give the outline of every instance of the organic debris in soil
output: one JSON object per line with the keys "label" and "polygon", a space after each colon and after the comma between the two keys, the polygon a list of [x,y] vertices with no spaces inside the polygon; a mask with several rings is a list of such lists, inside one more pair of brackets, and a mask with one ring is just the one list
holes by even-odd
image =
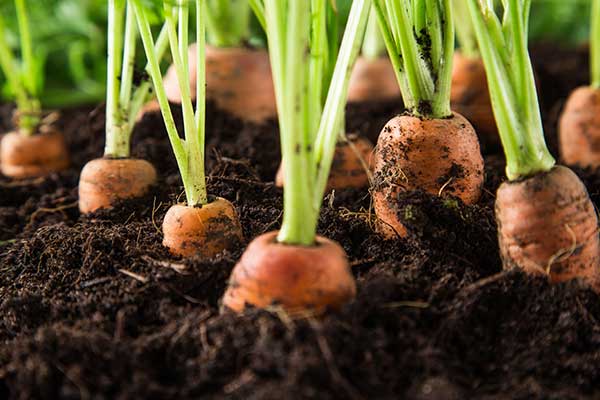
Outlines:
{"label": "organic debris in soil", "polygon": [[[350,190],[327,193],[318,232],[339,242],[345,248],[358,283],[357,300],[336,314],[292,320],[281,310],[251,310],[242,316],[219,312],[219,303],[230,272],[249,239],[280,226],[282,194],[272,183],[280,158],[275,121],[259,127],[231,119],[209,104],[208,149],[209,192],[233,201],[240,215],[246,243],[210,261],[174,258],[161,245],[160,227],[167,208],[182,196],[181,184],[160,116],[146,115],[135,131],[133,154],[155,163],[162,179],[152,193],[138,202],[125,202],[117,211],[101,211],[83,218],[77,211],[77,178],[83,164],[102,153],[103,111],[81,109],[64,113],[63,128],[75,158],[71,170],[44,179],[17,183],[0,178],[0,397],[19,398],[232,398],[255,399],[288,398],[409,398],[413,399],[596,398],[600,395],[600,304],[598,296],[578,281],[552,286],[544,280],[502,270],[498,253],[493,206],[495,191],[504,178],[503,155],[486,155],[486,183],[482,199],[475,207],[417,192],[402,194],[401,205],[411,232],[406,240],[383,241],[372,229],[374,220],[367,191]],[[555,143],[554,117],[569,92],[587,72],[583,66],[562,62],[574,54],[542,48],[533,53],[543,99],[543,113],[550,142]],[[399,111],[397,102],[380,105],[350,105],[348,132],[359,131],[375,142],[379,127]],[[597,206],[600,202],[600,173],[577,169]]]}

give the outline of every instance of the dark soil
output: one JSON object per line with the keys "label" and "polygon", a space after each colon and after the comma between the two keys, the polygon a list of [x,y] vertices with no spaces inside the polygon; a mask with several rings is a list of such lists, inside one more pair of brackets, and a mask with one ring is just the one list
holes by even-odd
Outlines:
{"label": "dark soil", "polygon": [[[219,313],[219,303],[230,272],[243,250],[243,246],[209,261],[172,258],[161,246],[160,225],[166,210],[183,192],[170,148],[159,115],[146,116],[135,132],[134,154],[154,162],[161,175],[161,184],[142,202],[124,204],[119,210],[81,217],[76,209],[78,172],[86,161],[102,154],[103,108],[65,111],[61,123],[73,154],[73,168],[47,178],[16,183],[0,176],[0,399],[95,399],[240,398],[244,399],[351,398],[465,399],[600,398],[600,298],[578,281],[552,286],[542,279],[531,279],[517,272],[502,272],[498,253],[493,209],[494,193],[503,178],[503,155],[486,155],[486,191],[478,205],[468,207],[455,200],[443,200],[417,192],[404,194],[401,201],[412,232],[408,240],[384,241],[371,230],[373,221],[367,191],[329,193],[321,217],[318,232],[341,243],[347,252],[358,283],[358,299],[339,312],[318,319],[289,320],[284,313],[252,310],[241,316]],[[280,226],[282,193],[271,184],[280,159],[275,123],[254,127],[232,119],[209,105],[208,119],[209,191],[235,202],[247,240]],[[562,50],[540,45],[533,53],[543,101],[543,113],[550,144],[556,150],[556,119],[569,90],[587,81],[587,52]],[[398,101],[390,104],[350,105],[348,127],[375,140],[385,121],[401,110]],[[577,169],[596,204],[600,207],[600,173]],[[0,127],[10,126],[10,107],[0,108]]]}

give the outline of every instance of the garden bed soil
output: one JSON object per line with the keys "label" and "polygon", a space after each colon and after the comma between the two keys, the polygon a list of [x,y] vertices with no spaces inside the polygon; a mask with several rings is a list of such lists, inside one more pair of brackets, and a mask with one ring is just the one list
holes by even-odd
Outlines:
{"label": "garden bed soil", "polygon": [[[245,125],[208,105],[208,185],[210,193],[233,201],[240,216],[246,242],[212,260],[173,258],[161,245],[160,224],[168,207],[183,196],[172,153],[159,114],[147,115],[135,130],[133,153],[154,163],[161,175],[160,184],[140,202],[127,202],[117,211],[102,211],[87,217],[78,215],[76,182],[83,163],[103,153],[103,107],[65,111],[60,123],[74,157],[71,169],[46,178],[15,182],[0,176],[0,398],[31,399],[239,398],[243,399],[360,398],[461,399],[599,398],[600,392],[600,298],[578,281],[551,286],[544,280],[501,270],[493,208],[495,190],[504,178],[502,153],[486,149],[486,184],[482,199],[475,207],[413,191],[400,199],[412,233],[408,239],[384,241],[372,231],[373,219],[367,190],[328,193],[319,223],[319,233],[339,242],[347,252],[359,286],[356,301],[336,313],[293,320],[276,307],[269,311],[251,310],[240,316],[220,311],[219,302],[234,264],[251,238],[280,226],[282,194],[272,183],[279,161],[279,145],[274,121],[262,126]],[[569,91],[587,80],[587,52],[559,50],[552,46],[539,46],[533,51],[548,141],[556,154],[556,118]],[[349,105],[348,128],[376,140],[379,129],[399,110],[399,101],[387,104]],[[600,206],[600,172],[576,169],[586,184],[596,205]],[[0,108],[2,131],[10,125],[10,106]]]}

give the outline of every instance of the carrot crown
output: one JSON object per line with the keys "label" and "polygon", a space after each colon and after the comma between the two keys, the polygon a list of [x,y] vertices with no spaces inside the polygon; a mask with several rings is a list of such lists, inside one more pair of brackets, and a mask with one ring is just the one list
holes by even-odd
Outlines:
{"label": "carrot crown", "polygon": [[591,50],[591,85],[596,88],[600,88],[600,0],[593,0],[592,10],[591,25],[590,52]]}
{"label": "carrot crown", "polygon": [[9,83],[16,100],[18,115],[18,129],[22,134],[29,135],[33,134],[40,122],[41,107],[39,96],[43,84],[42,67],[41,69],[42,60],[34,56],[33,43],[25,0],[15,0],[15,8],[17,16],[19,31],[19,47],[21,55],[20,63],[10,47],[7,39],[6,28],[2,15],[0,13],[0,67]]}
{"label": "carrot crown", "polygon": [[477,41],[474,29],[469,14],[467,0],[452,0],[456,34],[461,52],[464,56],[471,58],[479,57],[479,52],[477,46]]}
{"label": "carrot crown", "polygon": [[206,0],[195,0],[196,15],[197,69],[196,106],[194,111],[189,85],[188,50],[189,24],[189,3],[184,1],[174,7],[172,0],[154,0],[159,9],[164,15],[165,21],[164,26],[167,33],[170,51],[176,70],[181,96],[185,139],[181,139],[177,130],[164,86],[156,49],[151,30],[150,21],[151,10],[139,0],[131,0],[137,19],[140,34],[149,66],[149,71],[160,107],[171,145],[175,155],[182,179],[188,205],[193,206],[207,204],[207,198],[204,163],[205,125],[205,52],[206,18],[205,12]]}
{"label": "carrot crown", "polygon": [[527,47],[527,36],[530,6],[530,0],[503,0],[503,17],[501,22],[496,13],[490,0],[468,0],[469,10],[486,70],[493,109],[507,161],[507,176],[512,180],[549,170],[554,166],[555,161],[548,150],[545,141],[533,71]]}
{"label": "carrot crown", "polygon": [[[108,46],[106,108],[105,144],[104,155],[108,157],[115,157],[122,158],[130,156],[130,139],[136,119],[144,104],[149,100],[151,92],[151,83],[148,78],[142,79],[135,88],[133,84],[136,49],[138,33],[132,1],[122,0],[108,0]],[[166,29],[163,29],[157,41],[155,51],[159,60],[166,50],[167,42]]]}
{"label": "carrot crown", "polygon": [[412,115],[430,118],[443,118],[451,115],[450,102],[450,91],[452,59],[454,48],[454,29],[450,0],[374,0],[375,9],[390,58],[395,70],[405,105]]}
{"label": "carrot crown", "polygon": [[248,5],[248,0],[206,0],[206,18],[208,38],[207,39],[209,43],[217,47],[240,47],[248,37],[249,33],[249,25],[250,9]]}
{"label": "carrot crown", "polygon": [[[276,0],[256,0],[251,4],[259,20],[264,21],[268,41],[278,112],[285,179],[283,223],[277,240],[286,244],[313,245],[321,205],[337,140],[341,129],[351,67],[359,53],[361,41],[366,24],[371,0],[354,0],[339,52],[337,50],[337,34],[334,27],[327,23],[335,10],[329,0],[298,1]],[[328,77],[331,67],[333,71],[332,77]]]}

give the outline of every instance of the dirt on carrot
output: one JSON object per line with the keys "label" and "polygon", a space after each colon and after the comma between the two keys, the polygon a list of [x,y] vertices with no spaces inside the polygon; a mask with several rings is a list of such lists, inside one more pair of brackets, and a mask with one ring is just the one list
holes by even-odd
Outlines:
{"label": "dirt on carrot", "polygon": [[[271,183],[280,159],[275,123],[259,128],[230,118],[209,105],[208,192],[235,202],[246,242],[210,261],[194,258],[180,261],[161,246],[160,225],[168,208],[181,194],[176,166],[159,116],[146,116],[133,137],[133,156],[149,160],[159,167],[160,181],[157,191],[136,203],[126,202],[122,208],[80,217],[76,201],[78,173],[85,162],[102,154],[103,111],[83,109],[67,113],[62,126],[73,156],[73,166],[65,172],[18,185],[0,175],[0,397],[27,398],[223,398],[268,399],[284,392],[288,398],[406,398],[410,399],[469,398],[594,398],[600,396],[600,335],[600,303],[597,295],[579,281],[554,285],[521,273],[503,271],[498,251],[493,206],[496,189],[504,178],[502,154],[486,155],[486,180],[480,201],[472,207],[415,191],[401,197],[401,208],[413,215],[410,237],[402,241],[384,241],[372,232],[373,220],[368,193],[356,190],[329,192],[320,220],[318,233],[342,244],[357,282],[356,302],[321,319],[288,320],[285,314],[251,310],[241,316],[219,313],[219,304],[232,269],[250,238],[277,228],[281,220],[281,191]],[[540,48],[533,51],[544,101],[543,113],[550,141],[556,145],[556,131],[551,123],[568,92],[588,79],[584,65],[564,61],[579,58],[581,53]],[[363,132],[373,140],[399,104],[350,106],[348,130]],[[600,203],[600,173],[576,168],[597,207]]]}

